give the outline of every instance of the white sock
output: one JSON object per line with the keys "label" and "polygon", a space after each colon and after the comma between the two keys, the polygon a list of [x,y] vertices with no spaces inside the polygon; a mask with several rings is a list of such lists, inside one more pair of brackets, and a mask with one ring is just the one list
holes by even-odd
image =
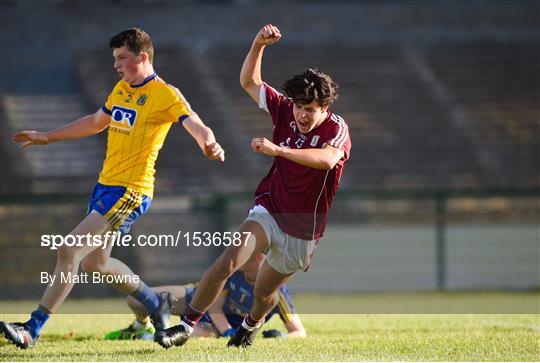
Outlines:
{"label": "white sock", "polygon": [[191,335],[194,329],[193,327],[192,327],[188,324],[183,321],[181,321],[180,324],[181,325],[183,326],[188,334],[189,335]]}
{"label": "white sock", "polygon": [[252,331],[259,328],[262,325],[263,321],[260,322],[256,325],[258,326],[253,327],[249,326],[244,319],[241,325],[242,325],[243,328],[249,331]]}
{"label": "white sock", "polygon": [[146,322],[142,322],[137,319],[136,320],[134,326],[135,329],[143,328],[146,329],[150,328],[152,325],[151,321],[149,318]]}

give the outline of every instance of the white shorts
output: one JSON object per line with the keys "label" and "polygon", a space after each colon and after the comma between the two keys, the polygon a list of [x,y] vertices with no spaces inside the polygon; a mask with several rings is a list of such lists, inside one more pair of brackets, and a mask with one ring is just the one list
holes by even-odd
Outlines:
{"label": "white shorts", "polygon": [[294,237],[287,234],[282,231],[273,217],[262,205],[255,205],[250,211],[246,221],[255,221],[262,227],[265,232],[268,241],[267,258],[269,265],[282,274],[289,274],[301,270],[307,271],[309,269],[311,260],[319,240],[305,240]]}

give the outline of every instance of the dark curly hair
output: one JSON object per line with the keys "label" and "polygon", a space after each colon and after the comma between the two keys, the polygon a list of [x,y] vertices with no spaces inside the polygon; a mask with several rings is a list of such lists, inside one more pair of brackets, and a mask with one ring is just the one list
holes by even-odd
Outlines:
{"label": "dark curly hair", "polygon": [[334,82],[330,76],[324,73],[318,68],[311,67],[303,70],[303,72],[294,76],[283,83],[282,88],[287,96],[292,98],[293,102],[301,104],[308,104],[315,100],[323,107],[328,106],[334,102],[338,96],[337,91],[338,85]]}
{"label": "dark curly hair", "polygon": [[145,31],[139,28],[129,28],[111,37],[109,44],[110,49],[114,50],[123,46],[127,46],[128,50],[136,54],[140,54],[142,52],[147,52],[150,63],[154,62],[153,61],[154,50],[151,38]]}

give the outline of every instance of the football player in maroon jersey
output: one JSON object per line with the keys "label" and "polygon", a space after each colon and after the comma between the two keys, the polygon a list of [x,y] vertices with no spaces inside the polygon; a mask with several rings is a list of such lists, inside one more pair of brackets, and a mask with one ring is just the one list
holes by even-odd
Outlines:
{"label": "football player in maroon jersey", "polygon": [[265,25],[257,34],[242,67],[240,78],[241,86],[258,105],[270,115],[274,127],[271,140],[261,137],[252,139],[252,147],[255,152],[274,157],[272,166],[257,188],[249,215],[239,229],[245,237],[241,246],[228,246],[216,261],[204,274],[193,299],[187,306],[180,324],[156,334],[155,340],[165,348],[182,345],[188,340],[193,328],[218,296],[228,278],[255,253],[265,252],[268,256],[256,278],[252,308],[233,337],[229,340],[228,345],[245,347],[251,345],[266,316],[278,302],[278,290],[296,271],[308,269],[316,247],[324,231],[330,205],[337,190],[344,166],[349,157],[351,143],[347,125],[343,119],[329,111],[329,107],[337,97],[337,86],[328,75],[315,68],[308,68],[283,83],[284,95],[262,81],[261,74],[261,64],[264,48],[281,40],[281,34],[278,28],[272,25]]}

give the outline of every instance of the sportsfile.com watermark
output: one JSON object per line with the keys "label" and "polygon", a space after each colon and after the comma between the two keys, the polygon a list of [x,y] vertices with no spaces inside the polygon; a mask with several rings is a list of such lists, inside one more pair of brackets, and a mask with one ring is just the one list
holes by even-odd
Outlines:
{"label": "sportsfile.com watermark", "polygon": [[114,232],[110,231],[102,235],[93,235],[89,233],[85,235],[41,235],[41,246],[56,250],[62,246],[71,247],[78,247],[89,246],[104,249],[110,246],[116,246],[127,247],[131,246],[148,247],[176,247],[182,244],[188,247],[222,247],[246,245],[252,232],[184,232],[179,230],[176,235],[170,234],[161,234],[139,235],[135,238],[127,234],[123,234],[119,231]]}

